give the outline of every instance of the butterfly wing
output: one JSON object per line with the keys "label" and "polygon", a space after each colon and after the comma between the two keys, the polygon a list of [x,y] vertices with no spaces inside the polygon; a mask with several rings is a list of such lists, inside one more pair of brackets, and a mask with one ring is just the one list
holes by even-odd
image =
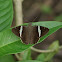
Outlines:
{"label": "butterfly wing", "polygon": [[45,27],[40,26],[41,34],[41,36],[39,37],[41,37],[48,33],[49,29]]}
{"label": "butterfly wing", "polygon": [[22,26],[19,26],[14,28],[13,27],[12,31],[16,36],[20,37],[20,27]]}

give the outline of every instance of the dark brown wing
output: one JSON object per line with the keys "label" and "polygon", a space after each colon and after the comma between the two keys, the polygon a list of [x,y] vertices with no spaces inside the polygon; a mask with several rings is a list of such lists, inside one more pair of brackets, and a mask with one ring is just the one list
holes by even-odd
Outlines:
{"label": "dark brown wing", "polygon": [[41,36],[39,37],[41,37],[48,33],[49,29],[45,27],[40,26],[41,32]]}
{"label": "dark brown wing", "polygon": [[[20,27],[22,26],[18,26],[18,27],[12,29],[12,31],[16,36],[20,37],[22,39],[23,43],[28,44],[34,44],[38,42],[39,38],[38,27],[36,26],[23,26],[22,35],[21,37],[20,36]],[[48,28],[40,26],[41,34],[40,38],[41,37],[43,36],[50,30]]]}
{"label": "dark brown wing", "polygon": [[22,26],[19,26],[14,28],[13,27],[12,31],[16,36],[20,37],[20,27]]}

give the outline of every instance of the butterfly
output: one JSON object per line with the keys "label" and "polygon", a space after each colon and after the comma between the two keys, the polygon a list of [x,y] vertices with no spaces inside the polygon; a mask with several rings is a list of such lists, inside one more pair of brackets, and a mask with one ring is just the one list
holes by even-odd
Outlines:
{"label": "butterfly", "polygon": [[[33,23],[29,22],[29,25],[25,26],[19,26],[12,29],[12,32],[17,36],[21,38],[19,39],[21,39],[23,43],[28,44],[34,44],[38,42],[40,38],[41,37],[45,35],[49,30],[48,28],[41,26],[32,26],[32,24]],[[35,22],[36,20],[37,22],[40,17],[41,13],[36,17],[32,17],[35,19],[33,21]]]}
{"label": "butterfly", "polygon": [[23,43],[28,44],[34,44],[38,42],[40,38],[41,37],[45,35],[49,30],[48,28],[41,26],[32,26],[32,24],[30,22],[29,25],[25,26],[19,26],[12,29],[12,32],[19,37],[21,38],[19,39],[21,39]]}

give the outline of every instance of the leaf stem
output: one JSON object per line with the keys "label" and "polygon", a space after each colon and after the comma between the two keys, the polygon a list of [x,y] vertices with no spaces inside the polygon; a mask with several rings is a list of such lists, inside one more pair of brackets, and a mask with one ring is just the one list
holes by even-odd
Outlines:
{"label": "leaf stem", "polygon": [[19,53],[15,54],[15,55],[17,59],[17,60],[21,61],[23,59],[17,54]]}
{"label": "leaf stem", "polygon": [[[40,53],[48,53],[56,51],[54,50],[56,49],[50,50],[43,50],[37,49],[33,47],[31,47],[32,50],[37,52]],[[62,46],[60,46],[59,49],[62,49]]]}
{"label": "leaf stem", "polygon": [[22,24],[23,24],[23,20],[22,9],[22,4],[23,0],[12,0],[14,1],[15,9],[15,14],[16,26],[18,26]]}

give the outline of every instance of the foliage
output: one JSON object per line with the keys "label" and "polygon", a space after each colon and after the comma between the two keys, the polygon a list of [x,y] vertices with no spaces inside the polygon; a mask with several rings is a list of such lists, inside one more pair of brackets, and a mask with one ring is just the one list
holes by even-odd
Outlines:
{"label": "foliage", "polygon": [[31,56],[31,49],[30,48],[26,50],[25,50],[22,55],[23,60],[31,60],[32,59]]}
{"label": "foliage", "polygon": [[18,62],[40,62],[42,61],[32,60],[25,60],[21,61]]}
{"label": "foliage", "polygon": [[13,56],[11,55],[6,55],[0,58],[0,62],[15,62],[15,60]]}
{"label": "foliage", "polygon": [[51,60],[56,53],[58,52],[59,48],[59,42],[57,41],[53,42],[48,48],[48,50],[53,50],[53,52],[48,53],[44,53],[40,54],[37,58],[37,60],[41,61],[45,62],[43,61],[48,61],[46,62],[50,61],[51,61]]}
{"label": "foliage", "polygon": [[12,4],[12,0],[0,0],[0,31],[4,30],[10,27],[12,22],[13,16],[13,11]]}

